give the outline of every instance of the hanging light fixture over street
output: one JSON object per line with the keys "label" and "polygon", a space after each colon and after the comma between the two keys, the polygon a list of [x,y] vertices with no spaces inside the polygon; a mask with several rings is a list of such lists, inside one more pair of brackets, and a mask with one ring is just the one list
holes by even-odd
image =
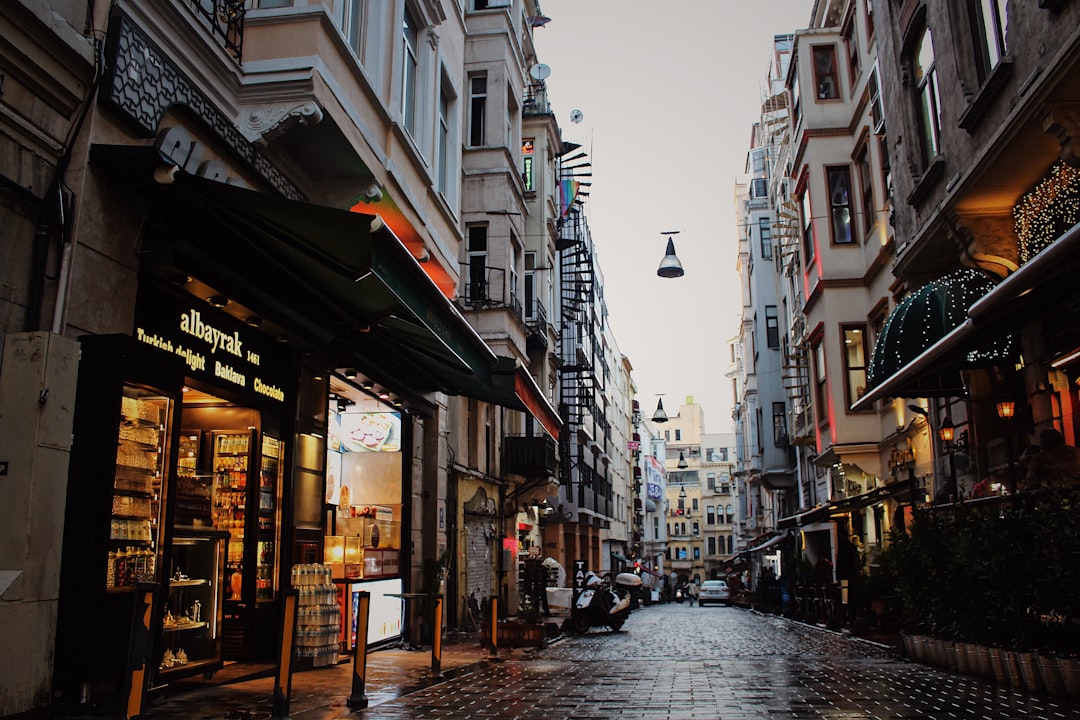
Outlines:
{"label": "hanging light fixture over street", "polygon": [[665,256],[663,258],[657,271],[658,276],[664,278],[675,278],[682,277],[684,273],[682,264],[676,255],[675,249],[672,236],[679,233],[681,231],[665,231],[660,234],[668,236]]}
{"label": "hanging light fixture over street", "polygon": [[662,398],[659,398],[657,408],[652,417],[652,421],[655,423],[666,423],[669,419],[662,405]]}
{"label": "hanging light fixture over street", "polygon": [[677,466],[680,469],[684,469],[688,467],[688,464],[685,458],[683,451],[680,451]]}

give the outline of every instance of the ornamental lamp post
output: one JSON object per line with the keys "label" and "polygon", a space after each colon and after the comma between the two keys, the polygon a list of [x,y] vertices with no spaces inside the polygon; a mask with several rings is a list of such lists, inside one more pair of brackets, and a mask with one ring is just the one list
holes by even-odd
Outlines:
{"label": "ornamental lamp post", "polygon": [[955,465],[955,453],[954,446],[955,428],[948,414],[943,421],[939,428],[939,436],[949,456],[950,476],[952,496],[954,503],[959,499],[958,490],[958,484]]}

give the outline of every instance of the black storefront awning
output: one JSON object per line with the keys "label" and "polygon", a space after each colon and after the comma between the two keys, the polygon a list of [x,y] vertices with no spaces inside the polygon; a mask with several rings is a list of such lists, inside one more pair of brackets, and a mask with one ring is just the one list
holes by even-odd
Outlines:
{"label": "black storefront awning", "polygon": [[[466,396],[528,413],[537,400],[528,393],[515,360],[497,357],[424,272],[406,248],[377,217],[280,197],[189,174],[179,168],[163,176],[172,181],[164,184],[150,182],[155,170],[172,163],[153,147],[93,146],[90,161],[133,181],[150,199],[150,221],[155,228],[147,237],[150,262],[197,270],[218,286],[251,307],[272,309],[272,316],[291,321],[291,329],[325,345],[383,383],[423,393],[437,391]],[[546,429],[552,418],[540,418]]]}
{"label": "black storefront awning", "polygon": [[1080,224],[1076,224],[1028,262],[970,304],[962,322],[918,354],[886,375],[852,406],[853,411],[867,409],[877,400],[892,397],[921,397],[919,386],[943,366],[970,360],[975,354],[982,354],[984,358],[1007,357],[1014,351],[1010,335],[1030,323],[1051,316],[1075,316],[1075,277],[1080,268]]}
{"label": "black storefront awning", "polygon": [[785,532],[778,534],[743,551],[745,554],[750,554],[763,551],[771,548],[778,544],[788,537],[788,532]]}

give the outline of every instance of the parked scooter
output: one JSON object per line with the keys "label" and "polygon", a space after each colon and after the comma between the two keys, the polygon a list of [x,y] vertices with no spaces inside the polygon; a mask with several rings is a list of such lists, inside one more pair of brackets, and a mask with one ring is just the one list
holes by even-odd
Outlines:
{"label": "parked scooter", "polygon": [[620,629],[631,611],[632,601],[632,590],[640,586],[642,582],[638,575],[631,573],[620,573],[616,575],[614,584],[590,571],[585,576],[585,587],[575,602],[572,614],[572,621],[575,632],[584,633],[593,627],[610,627],[614,632]]}

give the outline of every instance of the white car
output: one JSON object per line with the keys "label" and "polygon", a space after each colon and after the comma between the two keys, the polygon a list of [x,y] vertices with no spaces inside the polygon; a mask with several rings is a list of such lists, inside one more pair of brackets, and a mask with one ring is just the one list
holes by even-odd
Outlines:
{"label": "white car", "polygon": [[701,607],[709,603],[721,603],[725,605],[730,605],[730,590],[727,584],[724,580],[705,580],[701,585],[699,590],[698,603]]}

